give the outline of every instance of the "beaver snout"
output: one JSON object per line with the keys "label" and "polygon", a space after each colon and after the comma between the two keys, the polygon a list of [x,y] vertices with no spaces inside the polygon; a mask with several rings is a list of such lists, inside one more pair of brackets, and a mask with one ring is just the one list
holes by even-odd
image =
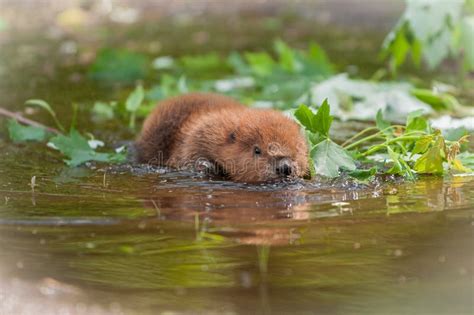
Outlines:
{"label": "beaver snout", "polygon": [[293,171],[292,163],[289,159],[285,158],[278,161],[276,167],[276,171],[277,175],[282,176],[288,176],[292,175]]}

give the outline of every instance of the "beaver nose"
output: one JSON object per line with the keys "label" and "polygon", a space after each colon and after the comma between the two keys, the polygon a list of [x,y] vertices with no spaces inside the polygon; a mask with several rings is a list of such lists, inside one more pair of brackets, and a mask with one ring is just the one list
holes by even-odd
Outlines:
{"label": "beaver nose", "polygon": [[286,159],[280,160],[277,166],[276,171],[278,175],[287,176],[291,175],[292,171],[292,167],[290,161]]}

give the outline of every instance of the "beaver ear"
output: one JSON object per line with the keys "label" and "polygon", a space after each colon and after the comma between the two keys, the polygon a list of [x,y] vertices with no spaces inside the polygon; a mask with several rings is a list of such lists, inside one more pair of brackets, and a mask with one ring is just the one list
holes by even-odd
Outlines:
{"label": "beaver ear", "polygon": [[234,143],[235,143],[236,139],[236,135],[235,131],[234,131],[230,133],[228,138],[229,140],[229,142]]}

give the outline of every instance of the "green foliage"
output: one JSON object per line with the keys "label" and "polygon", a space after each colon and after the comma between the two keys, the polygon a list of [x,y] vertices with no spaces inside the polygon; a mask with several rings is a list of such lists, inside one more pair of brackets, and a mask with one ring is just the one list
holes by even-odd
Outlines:
{"label": "green foliage", "polygon": [[116,102],[110,102],[108,103],[104,102],[96,101],[93,106],[92,111],[93,119],[97,121],[102,121],[114,119],[115,115],[114,109],[116,108]]}
{"label": "green foliage", "polygon": [[180,58],[178,64],[181,68],[180,71],[184,71],[190,75],[198,75],[201,77],[205,77],[214,74],[221,73],[227,69],[228,67],[224,60],[216,53],[207,53],[209,54],[196,55],[192,55],[184,56]]}
{"label": "green foliage", "polygon": [[324,51],[316,43],[311,43],[307,51],[301,51],[290,48],[287,44],[280,40],[276,40],[274,44],[274,50],[277,57],[275,60],[270,54],[263,52],[248,52],[244,54],[247,66],[234,54],[229,61],[241,71],[249,68],[257,76],[264,77],[297,74],[316,78],[319,77],[326,77],[334,73],[334,68]]}
{"label": "green foliage", "polygon": [[[376,157],[381,151],[385,151],[387,156],[381,166],[389,167],[386,173],[401,175],[413,180],[416,174],[445,174],[451,169],[468,172],[469,170],[458,157],[463,143],[467,142],[468,136],[462,133],[457,133],[458,137],[452,140],[448,140],[443,136],[439,130],[433,130],[420,111],[416,111],[409,114],[405,125],[396,125],[388,126],[386,121],[384,121],[380,111],[377,115],[376,122],[378,131],[373,134],[357,140],[357,137],[353,137],[353,142],[344,146],[346,150],[358,148],[354,153],[360,157],[367,158]],[[371,143],[376,139],[381,139],[380,143]],[[362,131],[358,135],[366,134],[366,131]],[[368,128],[369,131],[374,128]]]}
{"label": "green foliage", "polygon": [[185,76],[175,77],[168,74],[164,74],[161,78],[160,83],[151,87],[146,93],[146,99],[153,101],[158,101],[169,97],[188,92],[188,88],[187,81]]}
{"label": "green foliage", "polygon": [[[382,54],[384,58],[390,57],[390,69],[395,73],[398,67],[402,65],[410,52],[415,65],[419,65],[422,56],[431,70],[437,67],[443,60],[451,55],[457,55],[460,50],[464,50],[465,55],[465,64],[467,69],[472,69],[472,38],[473,26],[471,22],[472,17],[461,18],[464,0],[454,0],[450,1],[438,0],[406,0],[407,6],[404,13],[393,30],[389,33],[384,42]],[[463,36],[457,36],[461,27]]]}
{"label": "green foliage", "polygon": [[[389,121],[398,120],[414,109],[422,108],[430,110],[425,103],[437,110],[451,110],[459,106],[454,96],[425,89],[414,89],[412,85],[398,82],[382,83],[351,79],[346,75],[334,76],[314,88],[314,84],[332,75],[335,69],[321,48],[316,44],[310,44],[307,50],[293,49],[281,40],[276,40],[273,53],[261,52],[232,53],[225,59],[214,53],[197,56],[185,56],[175,60],[169,57],[157,57],[152,65],[159,73],[159,83],[146,90],[138,84],[127,98],[118,103],[96,102],[92,110],[93,116],[97,121],[119,118],[128,120],[130,128],[135,129],[136,117],[145,116],[155,105],[156,101],[193,90],[222,92],[238,96],[241,100],[251,103],[258,100],[262,106],[287,108],[302,101],[319,104],[317,112],[302,104],[293,114],[306,130],[310,146],[310,173],[331,177],[339,176],[341,170],[359,181],[367,180],[378,172],[401,175],[413,179],[418,174],[444,174],[449,170],[464,172],[470,169],[472,157],[466,157],[466,142],[465,133],[453,132],[448,137],[431,128],[422,111],[414,111],[409,114],[405,125],[391,125]],[[73,127],[67,135],[51,106],[42,100],[29,100],[26,105],[36,106],[46,110],[53,118],[57,126],[63,133],[50,139],[49,145],[65,154],[67,165],[76,166],[88,161],[119,162],[125,159],[124,153],[117,154],[96,152],[95,147]],[[144,77],[147,61],[143,56],[123,51],[106,50],[100,52],[90,71],[92,77],[109,82],[131,82]],[[415,34],[411,20],[405,20],[399,26],[402,31],[393,33],[394,38],[389,44],[394,49],[392,57],[396,67],[402,64],[410,50],[416,61],[420,59],[425,43]],[[345,118],[374,119],[377,126],[364,130],[341,145],[334,142],[330,137],[330,129],[333,121],[328,100],[323,97],[328,97],[331,101],[333,114]],[[32,127],[24,127],[15,122],[9,122],[10,135],[13,141],[42,140],[48,137]],[[352,111],[367,117],[344,116]],[[369,165],[363,165],[357,170],[356,165],[367,163],[367,159],[374,161]],[[374,108],[373,112],[361,109]],[[398,110],[400,115],[393,114]],[[429,33],[429,28],[423,31]]]}
{"label": "green foliage", "polygon": [[124,162],[126,158],[125,152],[115,153],[99,153],[92,149],[87,140],[87,139],[80,135],[78,131],[72,129],[68,135],[58,135],[50,139],[48,145],[57,150],[67,157],[67,159],[63,161],[70,166],[77,166],[89,161],[108,162]]}
{"label": "green foliage", "polygon": [[[295,111],[294,116],[302,125],[306,129],[311,146],[310,154],[316,173],[327,177],[337,177],[341,169],[348,171],[348,175],[359,180],[363,181],[375,175],[377,171],[393,174],[401,175],[409,179],[415,179],[415,174],[444,174],[450,170],[465,172],[470,171],[469,167],[463,165],[463,160],[458,158],[463,143],[467,142],[468,136],[462,133],[458,133],[458,138],[447,141],[440,131],[432,129],[422,111],[414,111],[407,116],[405,125],[392,125],[383,118],[382,111],[378,111],[375,119],[376,127],[370,127],[362,131],[344,143],[342,147],[332,141],[329,137],[329,132],[333,118],[330,114],[330,107],[326,99],[316,113],[303,104]],[[368,159],[379,156],[381,151],[385,151],[386,157],[370,169],[357,169],[352,155],[363,163]],[[370,135],[360,138],[363,135],[372,132]],[[466,163],[472,161],[466,158]],[[380,139],[379,143],[372,143]]]}
{"label": "green foliage", "polygon": [[145,96],[145,92],[142,85],[139,85],[131,92],[126,100],[125,105],[126,110],[130,113],[130,116],[129,127],[133,129],[135,126],[136,116],[135,114],[143,102]]}
{"label": "green foliage", "polygon": [[32,126],[25,126],[20,124],[14,119],[10,119],[8,122],[8,128],[10,139],[15,142],[36,141],[45,141],[49,133],[43,128]]}
{"label": "green foliage", "polygon": [[337,117],[343,119],[372,120],[380,108],[388,121],[399,121],[405,118],[408,113],[414,110],[423,109],[427,112],[431,110],[429,105],[421,101],[411,94],[414,85],[407,82],[377,82],[366,80],[350,78],[348,74],[343,73],[334,76],[322,82],[313,85],[306,94],[299,98],[300,102],[308,102],[317,106],[327,98],[331,105],[331,112]]}
{"label": "green foliage", "polygon": [[269,54],[265,52],[246,52],[245,55],[245,59],[253,73],[257,76],[263,77],[268,76],[273,72],[274,68],[276,68],[277,64]]}
{"label": "green foliage", "polygon": [[383,111],[379,109],[377,112],[375,121],[376,123],[376,127],[387,136],[389,136],[391,135],[390,124],[388,121],[384,120],[382,112]]}
{"label": "green foliage", "polygon": [[65,130],[63,126],[58,119],[56,114],[54,110],[52,108],[46,101],[38,99],[30,99],[25,102],[25,105],[34,106],[40,107],[41,108],[47,111],[52,117],[58,129],[64,132]]}
{"label": "green foliage", "polygon": [[333,118],[330,114],[330,108],[326,99],[315,114],[305,105],[301,105],[294,114],[296,118],[310,134],[308,138],[312,146],[310,153],[316,173],[328,177],[335,177],[339,175],[339,169],[344,168],[350,170],[355,170],[355,165],[353,159],[345,150],[329,138],[329,131]]}
{"label": "green foliage", "polygon": [[[457,156],[457,160],[466,168],[468,172],[473,172],[474,168],[474,153],[468,152],[462,152]],[[465,172],[466,170],[461,168],[461,170]]]}
{"label": "green foliage", "polygon": [[100,51],[96,59],[89,69],[89,74],[92,79],[98,80],[107,83],[112,83],[116,82],[121,83],[130,83],[139,79],[143,79],[147,73],[148,63],[147,57],[141,54],[135,53],[125,50],[109,49],[107,48]]}
{"label": "green foliage", "polygon": [[325,139],[317,144],[313,147],[310,153],[315,165],[316,173],[324,176],[331,177],[337,177],[339,174],[339,169],[342,168],[350,170],[354,170],[356,168],[353,160],[351,156],[340,146],[329,139]]}
{"label": "green foliage", "polygon": [[430,174],[442,174],[444,170],[443,167],[443,160],[445,160],[444,152],[445,150],[445,145],[444,138],[441,136],[439,134],[433,144],[428,144],[428,146],[423,145],[423,149],[418,150],[422,152],[427,147],[429,147],[415,163],[414,166],[414,170],[421,174],[425,173]]}
{"label": "green foliage", "polygon": [[305,128],[309,131],[313,133],[317,133],[320,137],[329,138],[329,130],[333,120],[333,118],[330,114],[330,108],[326,99],[318,110],[316,114],[315,114],[304,104],[299,107],[295,112],[295,116]]}
{"label": "green foliage", "polygon": [[464,57],[464,68],[470,70],[474,70],[474,44],[473,46],[474,38],[474,15],[470,15],[472,16],[467,16],[463,18],[462,26],[461,31],[461,49],[463,49]]}
{"label": "green foliage", "polygon": [[377,172],[377,167],[373,167],[369,169],[356,169],[348,173],[348,175],[361,181],[365,181],[369,179],[374,176]]}
{"label": "green foliage", "polygon": [[334,73],[334,67],[331,63],[322,49],[317,44],[311,43],[306,51],[294,49],[289,46],[281,40],[277,40],[274,44],[274,54],[263,52],[245,52],[242,58],[240,54],[234,52],[228,57],[227,61],[236,74],[253,77],[255,83],[252,88],[248,88],[249,96],[261,100],[271,101],[275,107],[279,107],[283,105],[286,107],[290,104],[294,104],[301,95],[308,91],[313,82],[317,82],[328,77]]}
{"label": "green foliage", "polygon": [[425,103],[430,105],[434,109],[438,111],[445,110],[452,110],[459,106],[459,104],[455,97],[447,93],[440,93],[427,89],[415,88],[411,90],[411,94],[417,98]]}
{"label": "green foliage", "polygon": [[[52,148],[57,150],[67,157],[65,163],[70,166],[77,166],[85,162],[92,161],[115,163],[126,161],[126,153],[123,148],[114,153],[102,153],[96,152],[96,148],[103,145],[102,141],[94,140],[88,140],[84,137],[71,125],[70,131],[67,135],[59,133],[51,137],[51,133],[42,128],[31,126],[22,126],[15,120],[9,120],[8,125],[10,139],[15,142],[36,141],[44,141],[49,139],[47,145]],[[55,120],[57,125],[63,130],[62,124],[56,119],[57,115],[49,104],[42,100],[30,100],[25,103],[28,105],[38,106],[48,111]],[[100,108],[108,105],[101,103],[95,103]]]}

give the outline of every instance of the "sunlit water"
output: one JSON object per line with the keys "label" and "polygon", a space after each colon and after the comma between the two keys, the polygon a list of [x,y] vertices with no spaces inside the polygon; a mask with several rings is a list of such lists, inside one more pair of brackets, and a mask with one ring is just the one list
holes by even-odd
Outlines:
{"label": "sunlit water", "polygon": [[[49,311],[63,308],[79,314],[100,313],[154,314],[167,311],[214,313],[366,313],[468,314],[472,309],[472,240],[474,193],[474,177],[424,178],[414,183],[387,178],[359,184],[347,179],[306,181],[254,186],[220,181],[196,174],[129,166],[101,168],[87,167],[72,170],[26,160],[21,173],[1,165],[0,210],[0,245],[2,258],[0,263],[2,311],[10,315],[26,308]],[[30,176],[36,176],[36,187],[30,188]],[[3,153],[0,161],[9,161],[9,153]]]}
{"label": "sunlit water", "polygon": [[[360,184],[346,178],[263,185],[235,184],[197,174],[127,165],[117,166],[92,165],[73,169],[63,166],[57,152],[45,148],[44,144],[14,145],[4,133],[0,138],[0,314],[254,314],[473,314],[473,249],[474,177],[423,177],[414,183],[388,177]],[[19,110],[24,100],[31,97],[45,98],[52,103],[66,122],[70,119],[70,107],[64,105],[76,101],[87,107],[96,99],[123,99],[120,88],[101,87],[87,79],[86,71],[68,55],[60,56],[54,40],[21,34],[2,45],[0,68],[2,105]],[[330,57],[345,66],[350,63],[366,64],[360,71],[371,73],[375,71],[373,58],[383,36],[379,34],[376,40],[366,40],[367,33],[343,37],[340,32],[296,21],[292,25],[300,31],[284,35],[305,44],[314,37],[331,49]],[[140,33],[142,25],[112,34],[118,47],[148,46],[150,38],[162,40],[164,53],[193,50],[197,43],[178,39],[191,36],[192,24],[170,32],[176,26],[163,24],[155,30]],[[204,25],[218,49],[229,51],[236,48],[271,46],[271,40],[282,32],[278,29],[262,31],[260,19],[246,19],[245,27],[231,22],[233,42],[220,28]],[[133,139],[133,135],[122,126],[92,123],[88,112],[79,112],[79,122],[108,143],[121,139]],[[356,122],[335,127],[334,137],[348,138],[354,131],[340,129],[355,127]],[[80,61],[88,56],[85,48],[77,54]],[[139,36],[137,43],[124,41]],[[88,46],[100,46],[104,42],[99,41]]]}

